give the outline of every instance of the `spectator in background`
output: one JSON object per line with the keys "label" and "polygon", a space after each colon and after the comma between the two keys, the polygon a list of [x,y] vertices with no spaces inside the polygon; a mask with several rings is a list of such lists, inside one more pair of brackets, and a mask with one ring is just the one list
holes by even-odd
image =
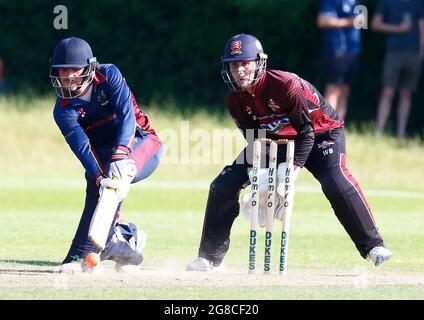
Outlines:
{"label": "spectator in background", "polygon": [[422,0],[380,0],[375,13],[373,17],[371,27],[373,31],[386,33],[386,53],[383,70],[383,87],[380,96],[377,113],[376,126],[379,133],[383,132],[390,114],[392,101],[397,89],[399,88],[399,103],[397,115],[397,121],[396,136],[400,139],[404,138],[406,130],[412,102],[412,95],[417,86],[419,80],[422,61],[424,57],[424,6]]}
{"label": "spectator in background", "polygon": [[5,78],[4,73],[4,61],[1,56],[0,59],[0,94],[1,94],[5,93],[11,89],[9,81]]}
{"label": "spectator in background", "polygon": [[343,120],[346,116],[351,85],[358,69],[359,63],[359,57],[361,50],[361,32],[359,27],[355,29],[355,21],[358,17],[354,9],[358,4],[358,0],[323,0],[321,6],[317,21],[318,27],[324,30],[323,35],[324,39],[323,52],[323,58],[326,75],[326,86],[324,96],[329,103],[338,113]]}

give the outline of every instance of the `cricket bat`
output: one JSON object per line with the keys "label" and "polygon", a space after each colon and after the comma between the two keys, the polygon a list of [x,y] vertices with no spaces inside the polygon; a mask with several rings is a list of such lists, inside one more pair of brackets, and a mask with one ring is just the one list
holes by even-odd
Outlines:
{"label": "cricket bat", "polygon": [[119,202],[115,189],[102,187],[103,190],[99,199],[90,224],[88,235],[89,240],[92,241],[95,246],[101,250],[105,248],[108,235],[114,219],[115,215]]}

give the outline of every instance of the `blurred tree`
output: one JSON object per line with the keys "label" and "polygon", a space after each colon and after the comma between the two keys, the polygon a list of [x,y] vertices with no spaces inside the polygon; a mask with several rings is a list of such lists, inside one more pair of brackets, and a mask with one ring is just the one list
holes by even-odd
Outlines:
{"label": "blurred tree", "polygon": [[[170,0],[152,1],[145,0],[61,1],[68,9],[68,30],[56,30],[53,25],[55,1],[43,0],[26,1],[22,0],[10,1],[0,0],[0,56],[4,56],[8,63],[9,76],[18,88],[30,87],[41,93],[51,90],[48,76],[49,60],[55,44],[59,39],[72,35],[84,38],[90,43],[95,54],[101,63],[115,62],[123,72],[131,88],[144,104],[154,99],[159,102],[172,98],[183,106],[200,105],[218,106],[222,109],[226,88],[220,77],[220,59],[227,39],[237,33],[251,33],[260,39],[269,58],[269,67],[284,69],[298,74],[316,85],[318,89],[323,90],[324,71],[320,65],[321,31],[315,26],[320,1],[312,0],[293,1],[289,0],[211,0],[202,2],[193,0],[180,1]],[[373,120],[380,86],[381,62],[384,52],[384,37],[365,29],[363,33],[363,51],[359,78],[353,87],[348,122],[368,120]],[[411,116],[410,130],[420,130],[424,121],[424,109],[414,107]],[[370,20],[376,1],[365,0],[361,3],[367,6]],[[414,101],[416,105],[424,104],[424,93],[420,91]]]}

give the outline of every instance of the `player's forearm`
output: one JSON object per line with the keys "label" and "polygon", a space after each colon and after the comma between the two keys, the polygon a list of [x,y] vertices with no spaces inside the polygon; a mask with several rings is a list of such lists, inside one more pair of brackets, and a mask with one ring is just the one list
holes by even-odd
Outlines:
{"label": "player's forearm", "polygon": [[321,14],[318,16],[317,23],[318,27],[325,29],[340,28],[350,28],[354,27],[354,19],[352,18],[337,18],[331,17]]}
{"label": "player's forearm", "polygon": [[420,43],[420,55],[421,59],[424,59],[424,39],[422,39]]}
{"label": "player's forearm", "polygon": [[419,21],[420,39],[420,56],[423,60],[424,58],[424,19],[420,19]]}
{"label": "player's forearm", "polygon": [[389,33],[400,33],[404,32],[400,27],[398,24],[390,24],[384,23],[382,19],[380,18],[374,18],[372,21],[371,25],[371,29],[376,32]]}
{"label": "player's forearm", "polygon": [[377,32],[388,33],[400,33],[397,25],[394,25],[382,23],[381,24],[377,24],[372,26],[372,30]]}
{"label": "player's forearm", "polygon": [[128,147],[124,145],[118,145],[112,154],[111,158],[111,162],[120,160],[124,160],[128,158],[128,156],[131,151],[132,150]]}
{"label": "player's forearm", "polygon": [[79,145],[70,145],[71,149],[77,157],[86,171],[90,177],[95,178],[99,176],[99,174],[103,174],[103,166],[99,158],[97,158],[95,150],[92,147],[89,141]]}
{"label": "player's forearm", "polygon": [[315,134],[312,125],[306,127],[300,132],[298,132],[295,141],[295,149],[294,164],[297,166],[303,167],[305,164],[313,147],[314,142],[315,138]]}

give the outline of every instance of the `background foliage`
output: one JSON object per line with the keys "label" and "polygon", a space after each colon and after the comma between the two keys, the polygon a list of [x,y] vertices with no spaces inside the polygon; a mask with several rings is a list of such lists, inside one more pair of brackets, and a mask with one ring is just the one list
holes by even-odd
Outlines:
{"label": "background foliage", "polygon": [[[158,1],[137,0],[117,1],[112,0],[94,1],[75,0],[62,2],[39,0],[25,1],[21,0],[13,1],[0,0],[0,55],[6,60],[7,74],[19,91],[26,90],[39,94],[51,90],[48,75],[48,62],[55,44],[61,38],[72,35],[86,38],[100,62],[116,64],[122,71],[135,94],[144,104],[151,102],[176,101],[181,108],[190,110],[206,104],[209,109],[225,110],[223,103],[226,89],[220,78],[220,58],[226,40],[233,35],[241,32],[253,34],[259,38],[269,56],[269,67],[289,70],[305,78],[323,90],[325,71],[320,62],[321,32],[316,26],[316,17],[320,4],[318,0],[275,0],[179,1],[166,0]],[[380,88],[382,62],[384,54],[384,35],[374,33],[368,29],[363,31],[363,50],[360,72],[353,88],[347,122],[373,121]],[[424,133],[424,93],[420,90],[416,93],[410,123],[410,134]],[[57,30],[53,28],[54,7],[61,4],[68,8],[68,30]],[[367,6],[370,21],[376,5],[376,0],[364,0],[360,3]],[[392,111],[392,122],[396,115]]]}

